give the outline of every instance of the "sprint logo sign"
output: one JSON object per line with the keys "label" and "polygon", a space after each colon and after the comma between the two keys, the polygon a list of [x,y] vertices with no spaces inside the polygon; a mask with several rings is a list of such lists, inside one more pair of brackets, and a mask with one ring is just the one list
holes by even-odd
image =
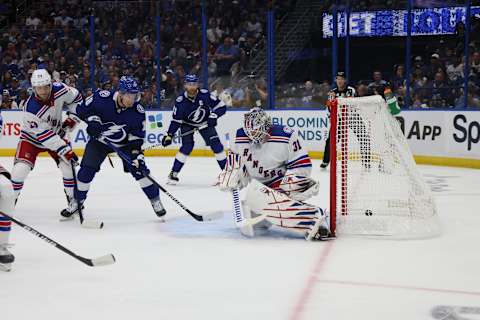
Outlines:
{"label": "sprint logo sign", "polygon": [[150,130],[160,129],[163,128],[163,117],[162,113],[149,113],[148,117],[147,115],[148,126]]}

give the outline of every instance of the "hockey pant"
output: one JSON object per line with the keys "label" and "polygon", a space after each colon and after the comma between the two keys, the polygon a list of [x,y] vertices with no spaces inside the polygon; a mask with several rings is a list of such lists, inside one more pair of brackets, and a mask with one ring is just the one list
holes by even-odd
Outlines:
{"label": "hockey pant", "polygon": [[74,181],[71,166],[71,164],[66,162],[59,157],[56,152],[38,147],[24,140],[20,140],[17,149],[12,172],[12,183],[16,199],[18,198],[23,187],[25,181],[29,173],[33,170],[38,154],[42,152],[47,152],[54,160],[62,173],[65,193],[69,199],[73,196]]}
{"label": "hockey pant", "polygon": [[[189,125],[183,124],[180,129],[182,141],[182,145],[176,155],[172,171],[176,172],[180,172],[186,161],[188,156],[190,155],[194,147],[194,134],[197,128]],[[209,146],[215,155],[215,157],[221,170],[225,167],[226,161],[226,157],[223,146],[219,138],[215,127],[207,127],[198,130],[200,134],[204,140],[207,146]]]}
{"label": "hockey pant", "polygon": [[[77,176],[77,188],[75,191],[75,198],[83,202],[87,197],[90,185],[96,174],[100,169],[101,165],[109,153],[114,152],[111,148],[104,144],[96,140],[91,139],[86,146],[84,155]],[[130,166],[124,163],[124,168],[128,168],[128,171],[140,185],[141,189],[150,200],[159,197],[159,189],[146,177],[141,174],[138,174],[130,170]],[[131,155],[132,147],[122,147],[121,150]],[[146,173],[149,173],[148,168]]]}

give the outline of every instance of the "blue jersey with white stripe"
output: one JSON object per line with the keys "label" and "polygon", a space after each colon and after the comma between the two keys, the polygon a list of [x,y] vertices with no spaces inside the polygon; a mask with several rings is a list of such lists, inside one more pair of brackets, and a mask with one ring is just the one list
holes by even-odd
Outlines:
{"label": "blue jersey with white stripe", "polygon": [[86,121],[98,121],[102,123],[102,137],[118,147],[122,147],[131,144],[142,146],[145,136],[145,112],[142,106],[137,101],[131,108],[122,108],[117,104],[118,92],[113,93],[105,90],[98,90],[91,96],[85,99],[85,102],[78,106],[76,112],[79,117]]}
{"label": "blue jersey with white stripe", "polygon": [[189,98],[186,92],[177,97],[175,104],[173,108],[172,121],[168,130],[169,135],[174,135],[178,128],[183,124],[189,125],[195,127],[200,127],[205,126],[210,115],[210,113],[215,113],[219,117],[223,116],[226,112],[226,105],[214,95],[205,89],[200,89],[194,99]]}

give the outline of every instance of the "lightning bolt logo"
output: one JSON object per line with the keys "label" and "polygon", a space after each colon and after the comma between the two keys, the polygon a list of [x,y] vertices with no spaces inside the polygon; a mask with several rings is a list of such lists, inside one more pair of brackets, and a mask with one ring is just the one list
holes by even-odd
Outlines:
{"label": "lightning bolt logo", "polygon": [[104,125],[108,128],[101,134],[109,140],[114,143],[118,143],[122,141],[126,138],[126,133],[124,129],[125,125],[117,125],[113,123],[108,123]]}

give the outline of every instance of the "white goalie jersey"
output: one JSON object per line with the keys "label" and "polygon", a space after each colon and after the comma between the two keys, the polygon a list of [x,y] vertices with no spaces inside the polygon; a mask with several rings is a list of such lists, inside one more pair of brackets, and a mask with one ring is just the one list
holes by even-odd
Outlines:
{"label": "white goalie jersey", "polygon": [[243,128],[238,129],[232,149],[233,152],[241,156],[242,164],[243,168],[248,174],[249,179],[254,179],[274,189],[278,187],[285,176],[290,175],[309,177],[311,173],[312,164],[306,150],[302,148],[300,140],[296,132],[286,126],[278,125],[272,125],[268,139],[263,143],[253,143],[246,134]]}
{"label": "white goalie jersey", "polygon": [[59,134],[61,130],[62,122],[62,110],[65,105],[70,112],[75,112],[76,106],[83,101],[81,94],[74,88],[58,82],[52,83],[52,90],[50,99],[47,104],[39,100],[32,94],[27,101],[25,108],[21,132],[20,140],[26,141],[38,147],[54,151],[66,144]]}

